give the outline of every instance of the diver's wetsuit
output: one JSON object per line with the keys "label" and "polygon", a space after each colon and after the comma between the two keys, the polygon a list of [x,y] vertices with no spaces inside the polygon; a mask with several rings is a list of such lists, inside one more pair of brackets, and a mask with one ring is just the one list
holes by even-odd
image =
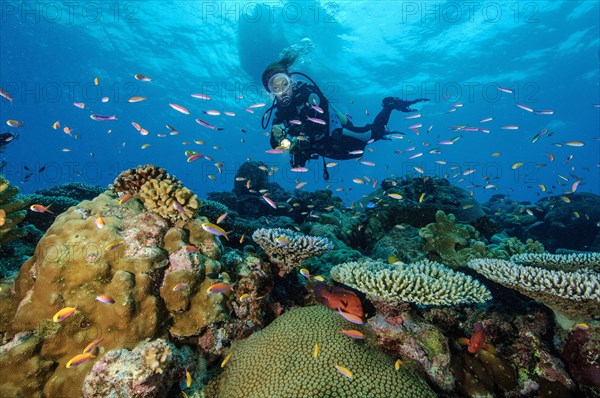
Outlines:
{"label": "diver's wetsuit", "polygon": [[0,151],[2,151],[6,145],[7,145],[11,142],[12,142],[15,137],[13,134],[9,133],[0,133]]}
{"label": "diver's wetsuit", "polygon": [[[360,157],[368,141],[372,139],[376,141],[384,138],[386,134],[391,134],[386,129],[392,110],[396,109],[405,112],[415,111],[407,106],[422,100],[407,102],[389,97],[384,100],[384,107],[371,124],[363,126],[355,126],[348,118],[329,106],[329,102],[315,86],[304,82],[296,82],[293,87],[293,97],[290,98],[287,106],[281,103],[277,104],[273,125],[282,124],[287,128],[287,132],[290,137],[300,137],[295,147],[290,150],[292,167],[304,166],[307,160],[316,158],[320,156],[338,160],[344,160]],[[270,141],[271,147],[275,148],[280,144],[272,131]],[[300,124],[289,123],[294,120],[302,122]],[[322,122],[312,121],[308,118],[318,119]],[[319,112],[315,107],[320,107],[324,113]]]}

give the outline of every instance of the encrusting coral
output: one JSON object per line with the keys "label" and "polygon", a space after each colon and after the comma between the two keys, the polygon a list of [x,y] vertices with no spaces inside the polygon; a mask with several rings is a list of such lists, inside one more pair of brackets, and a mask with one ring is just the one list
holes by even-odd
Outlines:
{"label": "encrusting coral", "polygon": [[252,238],[269,256],[272,262],[276,264],[280,270],[280,274],[284,275],[307,260],[313,257],[322,255],[333,248],[333,246],[328,239],[322,237],[306,236],[288,229],[280,228],[272,228],[270,229],[262,228],[257,230],[253,233]]}
{"label": "encrusting coral", "polygon": [[510,261],[490,259],[480,259],[469,261],[468,266],[488,278],[509,288],[514,289],[527,296],[541,302],[554,311],[557,321],[563,328],[568,329],[578,321],[589,321],[600,316],[600,253],[581,253],[566,255],[540,254],[525,254],[513,256]]}
{"label": "encrusting coral", "polygon": [[84,398],[119,397],[141,398],[165,396],[176,382],[184,379],[186,370],[193,372],[195,361],[191,349],[187,347],[178,348],[162,339],[151,341],[144,341],[131,351],[124,349],[112,350],[102,356],[94,365],[90,373],[85,378],[82,393]]}
{"label": "encrusting coral", "polygon": [[368,260],[361,262],[349,262],[333,267],[330,275],[332,279],[352,287],[366,294],[372,300],[385,302],[393,304],[407,302],[422,305],[452,305],[484,302],[491,299],[491,295],[485,286],[478,281],[462,273],[454,271],[440,264],[427,260],[402,265],[394,264],[387,264],[379,261]]}
{"label": "encrusting coral", "polygon": [[19,193],[19,189],[12,185],[2,176],[0,176],[0,247],[9,241],[13,239],[21,237],[25,235],[26,231],[17,225],[24,219],[27,214],[25,208],[28,204],[25,200],[14,197]]}
{"label": "encrusting coral", "polygon": [[434,393],[417,373],[404,367],[394,370],[394,359],[366,344],[359,343],[341,333],[340,329],[347,329],[354,326],[326,307],[315,306],[296,309],[282,315],[266,328],[231,346],[231,357],[218,377],[210,381],[204,393],[206,398],[287,397],[359,397],[382,398],[405,397],[435,397]]}

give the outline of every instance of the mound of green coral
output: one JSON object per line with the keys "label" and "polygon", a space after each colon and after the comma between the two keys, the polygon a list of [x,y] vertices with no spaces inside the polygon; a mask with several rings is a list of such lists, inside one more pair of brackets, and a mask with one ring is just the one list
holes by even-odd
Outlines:
{"label": "mound of green coral", "polygon": [[21,199],[15,197],[19,191],[16,187],[12,185],[2,176],[0,176],[0,247],[9,241],[13,239],[21,237],[26,234],[25,230],[19,227],[18,224],[24,219],[27,214],[25,207],[27,206],[27,202]]}
{"label": "mound of green coral", "polygon": [[[420,376],[402,366],[397,372],[392,358],[366,344],[358,343],[340,333],[340,329],[350,329],[352,325],[326,307],[315,306],[296,309],[284,314],[263,330],[233,345],[231,349],[232,356],[221,374],[215,379],[210,381],[205,391],[205,397],[241,398],[254,397],[365,397],[373,398],[410,397],[435,397],[434,393]],[[351,371],[351,378],[337,370],[336,365]],[[314,348],[318,343],[318,355]]]}
{"label": "mound of green coral", "polygon": [[410,264],[387,264],[382,262],[369,260],[361,262],[348,262],[332,268],[331,273],[332,279],[352,287],[366,294],[372,300],[392,303],[407,302],[422,305],[453,305],[467,303],[480,303],[491,299],[491,295],[487,288],[478,281],[462,273],[454,271],[440,264],[426,260]]}

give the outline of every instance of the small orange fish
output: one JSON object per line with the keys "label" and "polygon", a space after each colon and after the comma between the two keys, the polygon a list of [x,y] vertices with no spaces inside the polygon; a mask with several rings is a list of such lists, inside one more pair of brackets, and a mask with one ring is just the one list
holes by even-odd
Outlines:
{"label": "small orange fish", "polygon": [[87,353],[78,354],[72,358],[67,362],[66,367],[69,368],[75,367],[85,363],[86,362],[92,358],[93,358],[93,356],[91,352],[87,352]]}
{"label": "small orange fish", "polygon": [[123,204],[127,202],[129,200],[133,198],[133,195],[129,194],[127,194],[125,195],[119,199],[119,204]]}
{"label": "small orange fish", "polygon": [[102,337],[93,341],[87,345],[83,351],[83,353],[88,353],[93,352],[94,348],[95,348],[105,339]]}
{"label": "small orange fish", "polygon": [[319,347],[318,342],[316,342],[314,347],[313,354],[313,358],[317,358],[319,353]]}
{"label": "small orange fish", "polygon": [[232,291],[233,289],[232,285],[229,284],[225,282],[219,282],[212,285],[207,289],[207,293],[211,294]]}
{"label": "small orange fish", "polygon": [[76,307],[65,307],[57,312],[53,317],[53,321],[56,322],[61,322],[65,319],[71,315],[76,311]]}
{"label": "small orange fish", "polygon": [[95,220],[95,224],[98,229],[102,229],[105,225],[105,223],[102,217],[100,216],[98,216]]}
{"label": "small orange fish", "polygon": [[53,212],[49,211],[51,204],[47,206],[45,206],[38,204],[34,204],[30,206],[30,210],[31,210],[34,212],[42,213],[47,212],[53,214],[54,214]]}
{"label": "small orange fish", "polygon": [[60,127],[60,123],[59,121],[55,121],[52,126],[53,126],[53,127],[55,130],[59,128]]}
{"label": "small orange fish", "polygon": [[188,283],[182,282],[178,282],[172,289],[173,292],[176,292],[181,290],[189,286]]}
{"label": "small orange fish", "polygon": [[357,330],[349,330],[343,329],[342,328],[341,333],[353,339],[358,339],[356,340],[362,339],[366,338],[365,337],[363,333]]}
{"label": "small orange fish", "polygon": [[0,209],[0,227],[4,225],[5,225],[6,221],[6,213],[4,209]]}

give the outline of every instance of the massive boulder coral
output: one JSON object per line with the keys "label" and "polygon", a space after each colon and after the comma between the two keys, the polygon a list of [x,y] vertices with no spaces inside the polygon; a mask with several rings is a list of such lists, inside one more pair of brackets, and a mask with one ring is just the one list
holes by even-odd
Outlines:
{"label": "massive boulder coral", "polygon": [[274,228],[268,229],[262,228],[257,230],[253,233],[252,238],[269,256],[271,260],[279,267],[281,276],[286,274],[306,260],[313,257],[322,255],[334,247],[326,238],[310,236],[306,236],[288,229],[280,228]]}
{"label": "massive boulder coral", "polygon": [[331,278],[365,293],[371,300],[393,304],[407,302],[422,305],[453,305],[471,303],[480,303],[491,299],[491,295],[485,286],[478,281],[462,273],[454,271],[440,264],[427,260],[402,265],[394,264],[387,264],[379,261],[368,260],[361,262],[347,262],[331,269]]}
{"label": "massive boulder coral", "polygon": [[537,254],[525,254],[513,256],[510,261],[489,259],[477,259],[469,262],[468,266],[488,278],[509,288],[514,289],[525,295],[541,302],[554,311],[558,323],[565,328],[569,328],[577,321],[589,321],[600,316],[600,253],[579,253],[567,255]]}
{"label": "massive boulder coral", "polygon": [[11,240],[17,238],[24,236],[26,234],[25,230],[18,225],[25,217],[27,213],[25,209],[28,203],[24,200],[16,197],[19,191],[16,187],[10,184],[4,177],[0,175],[0,247]]}
{"label": "massive boulder coral", "polygon": [[[224,317],[229,312],[226,295],[220,294],[209,295],[206,289],[215,282],[207,274],[222,272],[219,258],[221,251],[218,239],[201,228],[202,219],[195,219],[180,227],[175,227],[154,213],[147,211],[138,199],[133,199],[121,204],[110,190],[91,201],[84,201],[59,216],[38,244],[33,257],[24,264],[15,282],[13,300],[18,306],[10,324],[2,327],[9,337],[20,332],[34,331],[35,343],[24,361],[51,361],[52,365],[40,382],[46,396],[80,396],[83,379],[96,360],[92,360],[76,368],[67,369],[64,365],[94,339],[103,338],[100,348],[104,351],[123,348],[130,349],[146,338],[154,338],[170,332],[178,336],[191,336]],[[59,310],[66,307],[75,307],[76,311],[61,322],[53,322],[52,317]],[[15,377],[28,378],[18,369],[14,370]],[[179,282],[186,285],[180,289],[174,288]]]}
{"label": "massive boulder coral", "polygon": [[[231,348],[231,357],[218,377],[210,381],[205,391],[206,398],[284,397],[359,397],[382,398],[403,397],[436,397],[434,393],[416,373],[403,367],[398,370],[394,370],[394,359],[366,344],[359,343],[342,334],[339,330],[351,328],[351,324],[324,306],[312,306],[293,310],[284,314],[263,330],[254,334],[247,339],[234,344]],[[351,374],[342,374],[335,366],[346,368]]]}

